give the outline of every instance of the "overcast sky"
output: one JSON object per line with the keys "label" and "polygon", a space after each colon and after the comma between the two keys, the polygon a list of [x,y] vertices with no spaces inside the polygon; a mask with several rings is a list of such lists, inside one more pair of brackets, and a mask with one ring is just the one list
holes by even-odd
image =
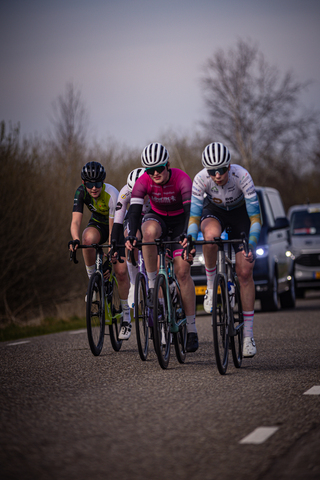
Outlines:
{"label": "overcast sky", "polygon": [[320,0],[68,0],[2,0],[0,4],[0,120],[15,123],[20,122],[22,134],[46,134],[51,127],[52,102],[65,92],[67,82],[72,82],[80,91],[89,115],[90,132],[99,142],[111,137],[121,144],[142,149],[147,143],[157,140],[161,134],[169,129],[177,133],[191,132],[206,115],[200,87],[201,68],[217,49],[235,47],[238,38],[255,40],[270,64],[278,67],[284,73],[291,69],[299,81],[314,80],[303,100],[306,106],[313,106],[320,111]]}

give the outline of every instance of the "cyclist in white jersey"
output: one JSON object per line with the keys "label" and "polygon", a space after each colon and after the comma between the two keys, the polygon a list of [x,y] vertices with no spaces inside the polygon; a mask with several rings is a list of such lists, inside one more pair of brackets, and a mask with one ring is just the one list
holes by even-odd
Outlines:
{"label": "cyclist in white jersey", "polygon": [[[200,227],[203,234],[204,240],[212,240],[220,235],[227,226],[231,227],[230,239],[240,238],[240,233],[245,232],[249,238],[249,253],[247,257],[239,245],[234,246],[236,262],[236,270],[240,285],[240,289],[244,318],[244,338],[243,353],[244,357],[253,357],[256,353],[256,347],[253,335],[253,325],[255,294],[255,288],[253,278],[253,271],[256,247],[260,234],[261,227],[260,210],[258,199],[252,179],[248,171],[239,165],[230,165],[231,157],[229,150],[221,143],[215,142],[208,145],[204,150],[202,156],[202,164],[204,168],[194,178],[192,190],[191,208],[188,228],[188,232],[195,241]],[[207,288],[204,303],[204,308],[207,313],[212,313],[213,284],[216,271],[217,245],[203,245],[207,282]]]}
{"label": "cyclist in white jersey", "polygon": [[[119,244],[124,244],[124,237],[128,237],[128,207],[130,206],[131,194],[134,185],[138,178],[145,172],[145,168],[136,168],[130,172],[127,178],[127,182],[120,191],[118,196],[111,236],[111,240],[115,240]],[[130,280],[130,285],[128,299],[128,304],[130,308],[134,308],[134,290],[135,280],[138,270],[138,266],[133,266],[131,262],[127,259],[126,263]],[[125,322],[123,322],[119,335],[119,339],[129,339],[132,327],[131,322],[131,317]],[[149,204],[148,199],[146,199],[142,211],[143,216],[148,209]],[[139,236],[138,232],[135,236]]]}

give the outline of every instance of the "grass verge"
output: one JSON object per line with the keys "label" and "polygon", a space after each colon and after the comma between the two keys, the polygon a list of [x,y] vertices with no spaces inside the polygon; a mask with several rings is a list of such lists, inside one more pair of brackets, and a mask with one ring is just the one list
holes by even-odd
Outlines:
{"label": "grass verge", "polygon": [[0,341],[5,341],[14,340],[22,338],[30,337],[60,332],[79,329],[86,328],[86,322],[85,318],[81,318],[74,316],[67,320],[58,319],[54,318],[46,318],[40,325],[34,326],[26,326],[10,325],[4,328],[0,328]]}

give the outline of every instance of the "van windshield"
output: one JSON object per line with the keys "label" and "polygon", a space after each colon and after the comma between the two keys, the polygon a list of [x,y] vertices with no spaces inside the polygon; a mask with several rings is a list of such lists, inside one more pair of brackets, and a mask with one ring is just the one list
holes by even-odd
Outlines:
{"label": "van windshield", "polygon": [[292,235],[320,235],[320,209],[309,209],[298,211],[292,213],[291,220],[291,231]]}

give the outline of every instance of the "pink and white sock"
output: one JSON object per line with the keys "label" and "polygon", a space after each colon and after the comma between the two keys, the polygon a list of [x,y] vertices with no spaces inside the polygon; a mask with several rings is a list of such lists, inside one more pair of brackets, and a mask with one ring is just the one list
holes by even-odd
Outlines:
{"label": "pink and white sock", "polygon": [[254,311],[243,311],[244,325],[244,337],[248,337],[252,338],[253,336],[253,327]]}
{"label": "pink and white sock", "polygon": [[213,269],[208,269],[206,266],[205,268],[207,280],[207,288],[209,289],[213,289],[213,286],[214,278],[216,274],[216,267],[212,268]]}

